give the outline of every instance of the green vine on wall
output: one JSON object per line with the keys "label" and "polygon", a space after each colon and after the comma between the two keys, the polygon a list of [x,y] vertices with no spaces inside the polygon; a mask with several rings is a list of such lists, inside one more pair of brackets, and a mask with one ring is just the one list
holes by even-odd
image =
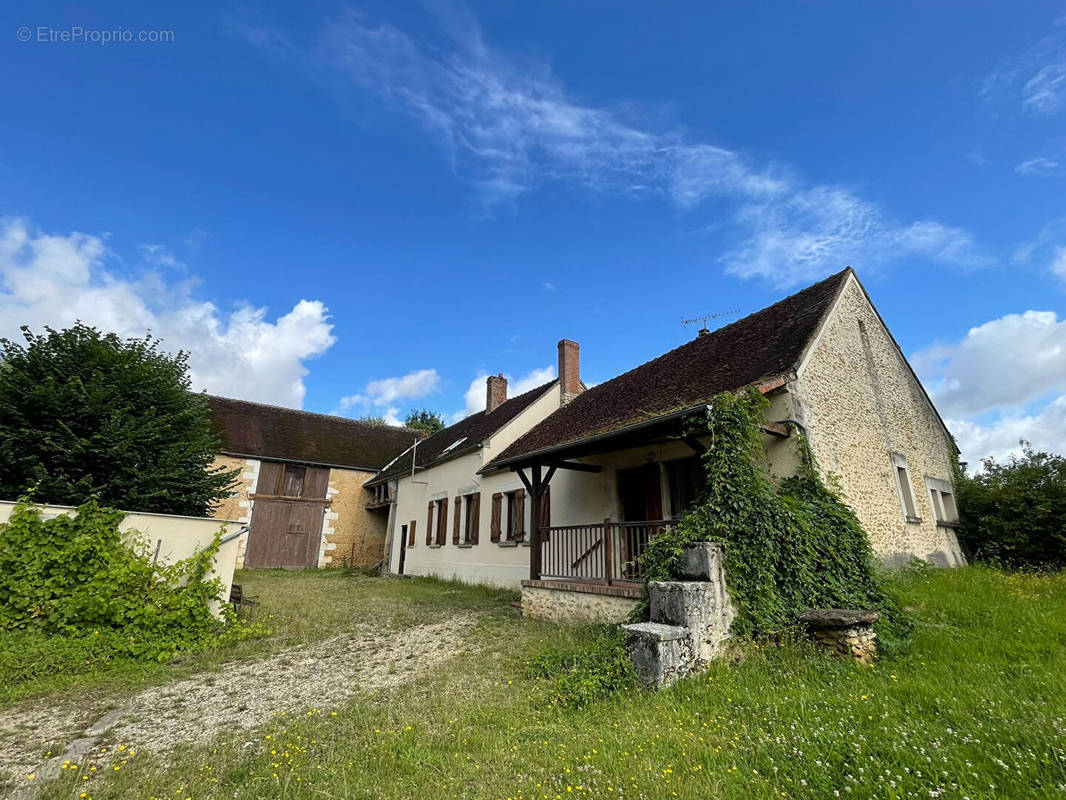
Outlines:
{"label": "green vine on wall", "polygon": [[[759,636],[791,628],[799,611],[823,607],[857,607],[878,609],[882,614],[881,634],[895,640],[905,638],[910,627],[899,605],[878,576],[869,539],[853,511],[823,479],[807,440],[794,429],[800,464],[798,474],[776,484],[769,472],[760,430],[769,402],[755,389],[717,396],[706,419],[691,423],[691,434],[710,441],[702,460],[707,476],[707,488],[674,528],[651,541],[641,558],[647,582],[677,579],[683,546],[696,541],[718,541],[724,543],[726,582],[738,615],[732,626],[735,635]],[[637,613],[647,614],[646,602]]]}
{"label": "green vine on wall", "polygon": [[93,499],[79,507],[76,514],[43,519],[40,508],[24,502],[16,506],[8,522],[0,526],[0,632],[33,634],[70,639],[106,639],[113,654],[140,659],[167,660],[178,652],[196,649],[223,636],[241,635],[241,625],[234,624],[233,611],[224,605],[222,620],[212,614],[212,605],[220,599],[221,583],[208,577],[222,537],[217,533],[211,545],[174,564],[151,563],[145,543],[129,543],[118,527],[125,514],[100,506]]}

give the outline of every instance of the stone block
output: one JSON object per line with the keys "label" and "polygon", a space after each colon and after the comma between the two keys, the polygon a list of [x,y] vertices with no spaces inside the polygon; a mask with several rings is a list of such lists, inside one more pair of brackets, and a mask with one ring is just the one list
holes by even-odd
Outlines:
{"label": "stone block", "polygon": [[723,641],[728,638],[734,613],[723,582],[713,581],[675,581],[671,582],[653,582],[649,587],[651,620],[656,623],[683,627],[688,630],[694,659],[704,665],[715,657]]}
{"label": "stone block", "polygon": [[684,580],[707,581],[718,581],[721,577],[723,558],[723,544],[716,542],[695,542],[684,547],[682,551],[679,577]]}
{"label": "stone block", "polygon": [[683,627],[649,622],[621,626],[627,635],[628,650],[635,673],[643,684],[656,688],[669,685],[688,674],[694,663],[689,631]]}

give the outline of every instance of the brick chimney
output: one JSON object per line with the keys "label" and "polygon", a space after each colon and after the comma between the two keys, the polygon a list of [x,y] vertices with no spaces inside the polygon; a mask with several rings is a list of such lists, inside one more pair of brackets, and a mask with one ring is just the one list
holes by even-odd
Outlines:
{"label": "brick chimney", "polygon": [[507,399],[507,380],[501,373],[496,376],[487,376],[486,413],[491,412],[504,403]]}
{"label": "brick chimney", "polygon": [[558,373],[561,389],[563,405],[567,403],[582,392],[579,365],[579,344],[566,338],[558,342]]}

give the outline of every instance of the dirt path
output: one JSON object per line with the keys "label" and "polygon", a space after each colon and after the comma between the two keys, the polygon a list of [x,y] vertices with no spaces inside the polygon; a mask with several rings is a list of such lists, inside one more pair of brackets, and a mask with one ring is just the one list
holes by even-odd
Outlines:
{"label": "dirt path", "polygon": [[[246,730],[266,722],[279,712],[300,713],[312,708],[327,710],[337,707],[354,695],[410,681],[457,654],[463,645],[463,636],[476,622],[470,615],[466,617],[384,633],[369,626],[357,626],[350,633],[291,649],[259,661],[225,664],[220,670],[141,691],[119,710],[108,713],[103,730],[99,719],[103,709],[49,707],[38,704],[0,714],[0,767],[20,778],[37,770],[37,780],[44,779],[88,740],[90,746],[106,741],[165,755],[178,745],[207,742],[223,730]],[[73,743],[74,750],[63,753],[42,764],[43,742]]]}

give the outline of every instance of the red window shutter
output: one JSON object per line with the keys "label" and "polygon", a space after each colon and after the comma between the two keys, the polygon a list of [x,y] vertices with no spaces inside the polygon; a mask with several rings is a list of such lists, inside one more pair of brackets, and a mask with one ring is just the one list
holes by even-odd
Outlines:
{"label": "red window shutter", "polygon": [[446,544],[447,538],[448,499],[444,498],[439,501],[439,516],[437,522],[437,544],[442,546]]}
{"label": "red window shutter", "polygon": [[430,501],[428,504],[426,537],[426,545],[433,545],[433,535],[434,531],[433,526],[433,510],[434,502]]}
{"label": "red window shutter", "polygon": [[462,521],[461,511],[462,511],[461,497],[456,495],[455,499],[453,533],[453,544],[457,545],[461,542],[460,532]]}
{"label": "red window shutter", "polygon": [[480,498],[480,492],[470,496],[470,500],[471,504],[469,513],[472,515],[472,523],[471,544],[476,545],[479,543]]}
{"label": "red window shutter", "polygon": [[514,537],[515,541],[523,541],[525,537],[525,501],[526,493],[524,489],[518,489],[515,493],[515,499],[516,509],[515,513],[516,519],[516,528]]}
{"label": "red window shutter", "polygon": [[501,537],[501,522],[503,493],[493,493],[492,498],[490,536],[490,542],[499,542]]}
{"label": "red window shutter", "polygon": [[411,520],[409,527],[409,537],[408,546],[415,546],[416,526],[416,520]]}

